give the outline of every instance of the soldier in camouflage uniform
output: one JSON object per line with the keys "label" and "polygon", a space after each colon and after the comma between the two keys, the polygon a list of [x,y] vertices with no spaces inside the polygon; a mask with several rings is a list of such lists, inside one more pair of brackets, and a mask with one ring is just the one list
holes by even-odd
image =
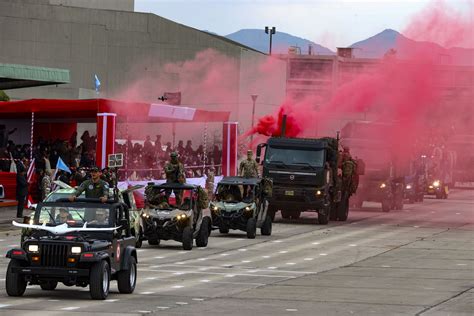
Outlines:
{"label": "soldier in camouflage uniform", "polygon": [[44,170],[44,174],[42,179],[41,180],[41,195],[43,201],[48,195],[51,191],[52,183],[51,174],[50,170]]}
{"label": "soldier in camouflage uniform", "polygon": [[[239,175],[246,178],[254,178],[258,177],[258,163],[252,158],[253,154],[252,150],[248,150],[247,153],[247,159],[242,161],[240,164],[239,169]],[[249,186],[245,185],[243,187],[243,198],[247,197],[249,189]]]}
{"label": "soldier in camouflage uniform", "polygon": [[[170,161],[166,163],[165,167],[164,167],[166,175],[166,183],[178,183],[185,184],[185,173],[184,166],[178,159],[178,153],[173,151],[170,155]],[[182,200],[182,196],[183,192],[180,190],[173,190],[175,195],[176,201],[176,205],[180,205]],[[171,190],[168,190],[166,193],[168,199],[171,194]]]}
{"label": "soldier in camouflage uniform", "polygon": [[91,170],[91,179],[85,181],[77,188],[73,194],[69,199],[70,201],[74,201],[81,193],[85,191],[85,198],[99,198],[102,203],[104,203],[107,201],[109,193],[109,187],[108,183],[100,179],[101,175],[100,169],[94,166]]}

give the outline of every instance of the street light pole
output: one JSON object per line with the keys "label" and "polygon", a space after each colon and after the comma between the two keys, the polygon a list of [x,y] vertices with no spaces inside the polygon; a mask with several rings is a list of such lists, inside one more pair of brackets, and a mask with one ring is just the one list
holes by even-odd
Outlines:
{"label": "street light pole", "polygon": [[[253,94],[252,93],[251,98],[253,102],[252,115],[252,129],[254,128],[255,112],[255,106],[258,95],[257,94]],[[253,141],[253,132],[251,135],[251,144]]]}
{"label": "street light pole", "polygon": [[271,28],[267,26],[265,28],[265,33],[270,35],[270,39],[269,54],[270,56],[272,53],[272,35],[276,33],[276,27],[271,27]]}

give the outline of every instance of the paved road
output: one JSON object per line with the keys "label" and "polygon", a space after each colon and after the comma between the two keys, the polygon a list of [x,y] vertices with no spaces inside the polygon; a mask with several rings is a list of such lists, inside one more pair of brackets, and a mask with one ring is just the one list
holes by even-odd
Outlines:
{"label": "paved road", "polygon": [[[159,247],[144,246],[139,252],[139,280],[134,295],[119,295],[113,283],[112,292],[107,301],[91,301],[87,289],[60,287],[54,292],[44,292],[36,286],[29,287],[23,298],[9,298],[4,291],[4,273],[8,260],[0,258],[0,314],[35,315],[93,314],[135,315],[144,314],[179,315],[367,315],[472,315],[474,311],[474,191],[458,191],[452,193],[449,200],[426,199],[424,204],[407,205],[404,210],[387,213],[380,212],[373,204],[351,213],[347,223],[334,222],[327,226],[314,225],[316,218],[305,214],[297,223],[284,221],[277,217],[272,237],[257,236],[255,240],[246,240],[243,231],[224,236],[214,231],[207,248],[184,252],[178,243],[165,242]],[[19,235],[0,235],[0,247],[3,252],[18,242]]]}

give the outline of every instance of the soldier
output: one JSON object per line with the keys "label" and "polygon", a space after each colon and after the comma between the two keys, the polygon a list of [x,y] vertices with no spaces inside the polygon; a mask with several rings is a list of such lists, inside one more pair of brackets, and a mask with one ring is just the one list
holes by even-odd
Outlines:
{"label": "soldier", "polygon": [[96,216],[95,220],[91,221],[90,224],[101,225],[108,225],[109,221],[107,216],[108,211],[105,209],[98,209],[96,212]]}
{"label": "soldier", "polygon": [[[247,159],[242,161],[240,164],[239,169],[239,175],[244,177],[247,178],[254,178],[258,177],[258,163],[252,158],[253,154],[252,150],[248,150],[247,153]],[[249,186],[244,184],[243,189],[243,198],[247,197]]]}
{"label": "soldier", "polygon": [[44,174],[42,179],[41,182],[41,195],[43,201],[48,195],[51,191],[52,182],[50,170],[46,170],[48,169],[44,170]]}
{"label": "soldier", "polygon": [[[178,153],[173,151],[170,155],[170,161],[166,163],[165,167],[166,179],[166,183],[181,183],[181,184],[185,183],[185,173],[183,164],[178,160]],[[181,205],[182,191],[180,190],[173,190],[175,195],[176,201],[176,205]],[[171,190],[167,190],[166,194],[168,199],[171,194]]]}
{"label": "soldier", "polygon": [[85,198],[99,198],[102,203],[104,203],[107,201],[109,193],[109,185],[104,181],[100,179],[101,175],[100,169],[94,166],[91,171],[91,179],[85,181],[75,190],[74,194],[70,196],[69,200],[74,201],[81,193],[85,191]]}

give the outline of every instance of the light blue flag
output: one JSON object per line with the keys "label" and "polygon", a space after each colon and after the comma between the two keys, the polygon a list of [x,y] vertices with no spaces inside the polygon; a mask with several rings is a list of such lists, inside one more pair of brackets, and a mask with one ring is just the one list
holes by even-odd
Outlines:
{"label": "light blue flag", "polygon": [[94,81],[95,87],[95,89],[97,93],[98,93],[100,89],[101,83],[97,75],[97,74],[94,75],[95,79]]}
{"label": "light blue flag", "polygon": [[57,162],[56,169],[62,170],[66,172],[71,173],[71,170],[69,168],[61,158],[59,157]]}

